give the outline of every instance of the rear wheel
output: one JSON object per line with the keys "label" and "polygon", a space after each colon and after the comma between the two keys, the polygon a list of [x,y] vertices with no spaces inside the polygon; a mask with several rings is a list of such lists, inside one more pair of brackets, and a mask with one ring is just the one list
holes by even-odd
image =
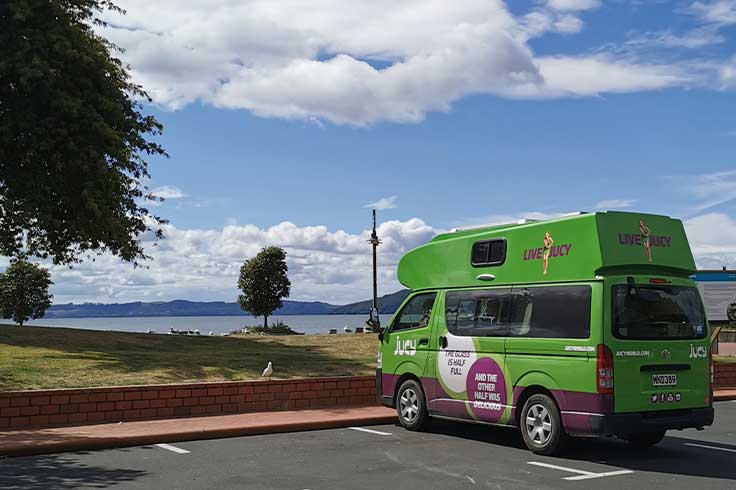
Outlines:
{"label": "rear wheel", "polygon": [[561,449],[566,437],[563,430],[559,411],[554,401],[548,396],[544,394],[535,394],[528,399],[524,405],[521,413],[520,426],[524,442],[533,453],[543,455],[550,455]]}
{"label": "rear wheel", "polygon": [[429,418],[427,411],[425,399],[422,388],[418,382],[414,380],[407,380],[401,386],[398,392],[397,397],[396,404],[399,420],[402,426],[410,430],[419,430],[426,426]]}
{"label": "rear wheel", "polygon": [[619,436],[635,447],[642,448],[647,448],[655,445],[662,441],[665,435],[666,431],[662,430],[661,431],[629,434],[624,434]]}

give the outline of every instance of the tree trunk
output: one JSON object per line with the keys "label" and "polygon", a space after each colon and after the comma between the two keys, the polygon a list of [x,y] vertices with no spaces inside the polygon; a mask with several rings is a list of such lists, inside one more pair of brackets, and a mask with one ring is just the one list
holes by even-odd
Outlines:
{"label": "tree trunk", "polygon": [[268,316],[266,315],[264,315],[264,329],[267,329],[268,328],[268,324],[267,322]]}

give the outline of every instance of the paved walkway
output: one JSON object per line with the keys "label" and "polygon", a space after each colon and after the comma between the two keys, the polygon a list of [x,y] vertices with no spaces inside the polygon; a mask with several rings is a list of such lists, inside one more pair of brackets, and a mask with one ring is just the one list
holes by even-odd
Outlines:
{"label": "paved walkway", "polygon": [[395,410],[379,406],[271,412],[145,421],[122,423],[0,432],[0,456],[16,456],[154,444],[159,443],[218,438],[269,433],[288,432],[341,427],[373,425],[391,423],[397,419]]}
{"label": "paved walkway", "polygon": [[[396,422],[396,410],[378,406],[270,412],[146,421],[40,429],[18,430],[0,432],[0,456],[15,456],[145,445],[159,443],[210,439],[268,433],[289,432],[330,428],[384,424]],[[719,390],[714,393],[714,401],[736,400],[736,388]]]}

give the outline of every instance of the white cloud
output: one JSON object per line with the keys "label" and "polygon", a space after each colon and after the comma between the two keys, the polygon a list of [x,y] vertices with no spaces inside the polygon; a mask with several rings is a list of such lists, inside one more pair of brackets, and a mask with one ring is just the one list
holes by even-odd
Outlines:
{"label": "white cloud", "polygon": [[[331,231],[325,226],[299,227],[289,222],[283,222],[264,230],[253,225],[232,225],[210,230],[182,229],[169,225],[163,226],[167,239],[157,242],[147,233],[143,238],[143,245],[153,259],[145,264],[148,268],[134,268],[109,255],[104,255],[78,265],[71,269],[61,266],[51,266],[55,302],[104,302],[153,301],[178,299],[234,301],[237,295],[237,278],[241,264],[268,244],[286,248],[292,289],[292,299],[326,301],[338,304],[367,299],[371,293],[371,249],[368,243],[369,231],[353,234],[341,230]],[[405,221],[388,221],[380,224],[377,231],[382,241],[379,250],[379,286],[382,294],[396,291],[402,287],[396,279],[395,271],[399,258],[409,250],[430,240],[438,231],[418,218]]]}
{"label": "white cloud", "polygon": [[717,67],[717,73],[719,88],[723,90],[727,90],[736,88],[736,56],[731,58],[731,59]]}
{"label": "white cloud", "polygon": [[617,59],[605,54],[575,57],[557,56],[540,58],[538,62],[548,95],[566,95],[589,96],[605,93],[622,93],[646,90],[653,90],[685,85],[696,82],[691,76],[676,66],[649,64]]}
{"label": "white cloud", "polygon": [[599,202],[595,205],[595,208],[603,210],[608,209],[620,209],[629,208],[633,206],[638,200],[632,199],[612,199],[610,200],[603,200]]}
{"label": "white cloud", "polygon": [[[367,241],[371,232],[350,233],[321,226],[300,227],[290,222],[283,222],[266,229],[250,225],[233,225],[218,229],[181,229],[171,225],[165,225],[166,240],[156,242],[149,234],[143,237],[145,248],[155,259],[146,264],[148,268],[134,268],[109,255],[77,265],[72,269],[61,266],[51,266],[55,302],[102,302],[161,301],[175,299],[234,301],[238,293],[236,286],[240,265],[266,245],[276,245],[286,248],[292,289],[292,299],[325,301],[338,304],[367,299],[371,291],[371,250]],[[736,220],[723,213],[709,213],[685,220],[685,226],[699,268],[736,267]],[[403,221],[388,221],[380,224],[377,231],[383,242],[379,248],[379,288],[382,295],[402,288],[396,278],[396,266],[401,256],[411,249],[428,242],[439,230],[416,218]],[[523,217],[542,220],[557,217],[562,213],[526,212],[506,215],[495,215],[465,220],[455,225],[514,223]],[[0,258],[0,268],[8,263],[6,258]]]}
{"label": "white cloud", "polygon": [[732,269],[736,267],[736,220],[725,214],[719,213],[709,213],[686,220],[684,224],[690,244],[699,269],[719,269],[724,265]]}
{"label": "white cloud", "polygon": [[723,43],[725,39],[720,33],[718,27],[710,26],[705,26],[687,31],[681,34],[676,34],[669,30],[650,32],[634,36],[625,43],[626,48],[652,48],[656,47],[671,48],[683,48],[693,50],[703,48],[717,44]]}
{"label": "white cloud", "polygon": [[594,9],[600,7],[601,4],[599,0],[547,0],[546,5],[551,9],[561,11],[581,11]]}
{"label": "white cloud", "polygon": [[[736,199],[736,170],[722,171],[686,177],[684,187],[695,199],[699,201],[695,208],[698,212],[703,212],[720,205]],[[672,179],[682,180],[678,176]]]}
{"label": "white cloud", "polygon": [[373,208],[379,210],[393,209],[397,207],[396,202],[399,196],[393,195],[394,196],[386,197],[382,198],[377,201],[364,205],[364,208]]}
{"label": "white cloud", "polygon": [[186,195],[178,187],[166,185],[165,186],[161,186],[154,189],[150,192],[154,196],[166,199],[176,199],[186,197]]}
{"label": "white cloud", "polygon": [[[190,0],[119,0],[128,16],[106,15],[110,26],[101,32],[126,50],[122,57],[131,65],[134,78],[150,92],[156,103],[173,110],[198,101],[221,108],[246,109],[259,116],[363,126],[383,121],[420,122],[429,111],[449,111],[455,101],[474,93],[516,98],[570,97],[649,90],[691,85],[695,76],[690,72],[717,68],[658,63],[655,58],[623,58],[612,54],[535,56],[527,41],[549,33],[574,34],[583,29],[582,14],[601,5],[598,0],[552,0],[535,4],[528,12],[512,15],[502,0],[407,0],[398,4],[389,0],[360,1],[354,0],[251,0],[247,2],[220,0],[197,2]],[[724,86],[729,75],[723,74]]]}
{"label": "white cloud", "polygon": [[718,0],[709,2],[697,1],[690,5],[689,11],[705,22],[724,25],[736,24],[736,0]]}

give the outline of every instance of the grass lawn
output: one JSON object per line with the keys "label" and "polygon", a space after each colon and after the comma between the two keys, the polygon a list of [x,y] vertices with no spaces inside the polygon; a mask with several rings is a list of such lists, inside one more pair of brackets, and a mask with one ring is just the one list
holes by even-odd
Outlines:
{"label": "grass lawn", "polygon": [[16,390],[128,385],[207,381],[223,381],[257,379],[269,360],[274,364],[274,379],[301,377],[351,375],[371,375],[375,373],[377,342],[376,335],[314,335],[267,337],[261,336],[221,337],[193,337],[96,331],[74,329],[0,325],[0,391]]}

